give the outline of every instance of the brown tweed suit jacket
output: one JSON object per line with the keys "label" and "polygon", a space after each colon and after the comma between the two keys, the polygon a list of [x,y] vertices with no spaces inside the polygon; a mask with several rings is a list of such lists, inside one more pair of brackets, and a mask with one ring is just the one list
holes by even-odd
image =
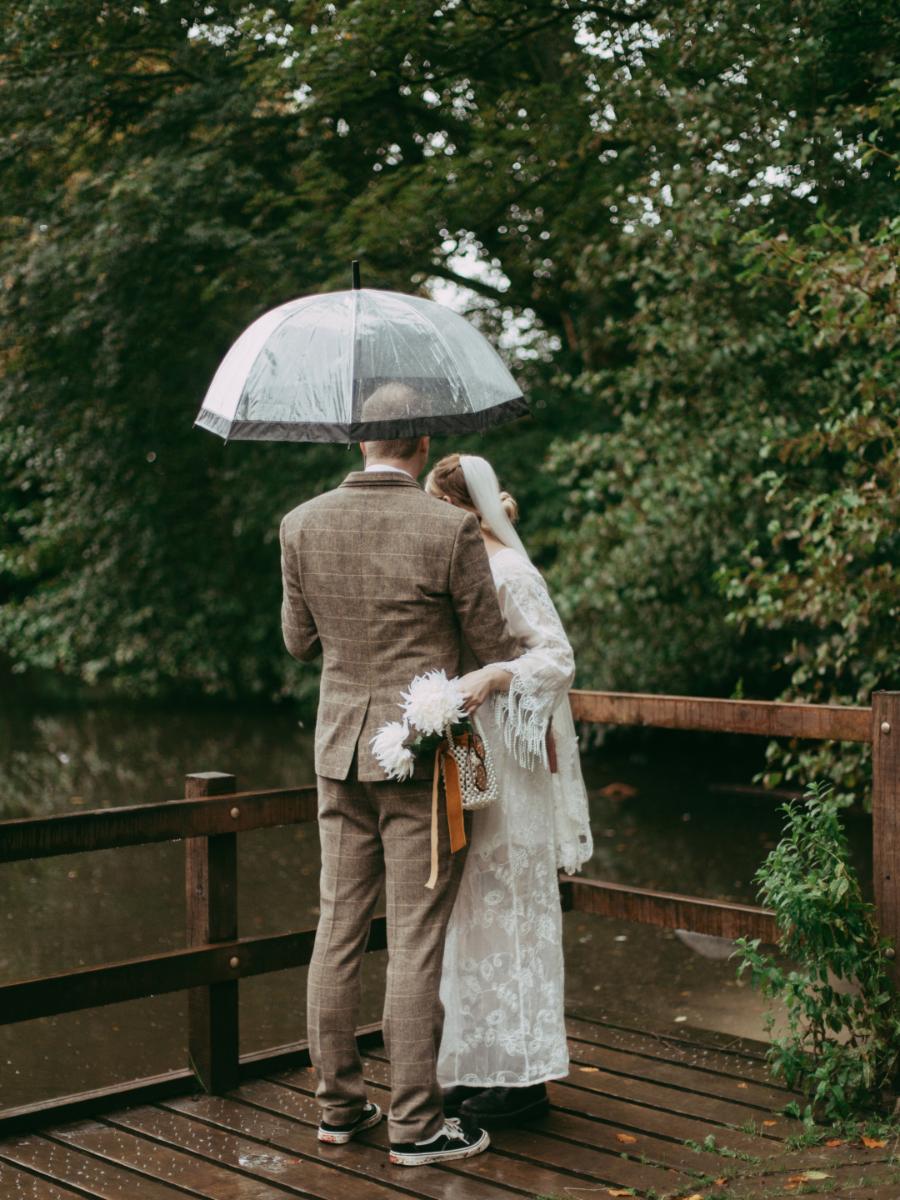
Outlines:
{"label": "brown tweed suit jacket", "polygon": [[[297,507],[283,518],[280,529],[283,586],[282,629],[287,650],[297,659],[310,660],[322,653],[323,661],[315,744],[316,775],[339,780],[346,779],[356,750],[360,781],[383,781],[385,777],[371,751],[370,740],[384,722],[399,719],[401,694],[416,674],[442,667],[450,677],[459,673],[465,643],[479,664],[513,659],[520,653],[501,616],[489,563],[475,516],[427,495],[411,477],[395,472],[354,472],[337,488]],[[430,772],[432,763],[417,763],[417,777]]]}

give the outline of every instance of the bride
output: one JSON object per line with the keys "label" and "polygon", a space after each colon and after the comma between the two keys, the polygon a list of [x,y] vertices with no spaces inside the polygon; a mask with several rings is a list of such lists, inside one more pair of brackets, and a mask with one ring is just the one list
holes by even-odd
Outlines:
{"label": "bride", "polygon": [[516,1124],[548,1110],[545,1081],[567,1076],[569,1063],[564,1018],[562,933],[557,870],[576,871],[593,853],[587,802],[567,693],[574,676],[574,656],[547,588],[513,527],[518,508],[510,494],[501,492],[492,466],[482,457],[452,454],[438,461],[424,484],[434,497],[472,511],[479,517],[502,612],[511,632],[526,646],[524,654],[514,662],[491,664],[465,676],[463,682],[494,758],[500,799],[472,815],[472,832],[461,884],[447,932],[440,996],[446,1013],[438,1066],[448,1116],[461,1113],[485,1128]]}

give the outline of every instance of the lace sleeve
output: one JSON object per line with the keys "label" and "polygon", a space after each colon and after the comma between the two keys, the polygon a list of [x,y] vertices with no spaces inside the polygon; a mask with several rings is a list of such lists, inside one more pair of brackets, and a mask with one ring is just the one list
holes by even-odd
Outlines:
{"label": "lace sleeve", "polygon": [[494,696],[494,707],[507,747],[523,767],[533,768],[537,761],[549,769],[546,745],[547,728],[554,709],[562,696],[566,694],[574,678],[574,656],[558,614],[541,575],[532,565],[524,562],[498,580],[498,595],[503,613],[511,633],[525,645],[525,652],[516,660],[499,664],[513,674],[509,692]]}

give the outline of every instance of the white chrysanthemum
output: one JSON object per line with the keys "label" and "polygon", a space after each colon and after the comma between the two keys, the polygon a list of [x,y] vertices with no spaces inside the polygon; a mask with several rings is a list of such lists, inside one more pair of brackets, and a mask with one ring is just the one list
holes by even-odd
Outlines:
{"label": "white chrysanthemum", "polygon": [[405,722],[389,722],[382,726],[371,740],[374,755],[387,777],[400,781],[410,778],[413,772],[414,758],[409,748],[404,744],[410,732]]}
{"label": "white chrysanthemum", "polygon": [[441,734],[447,725],[465,720],[462,696],[455,680],[449,680],[444,670],[432,670],[413,679],[408,692],[403,693],[403,708],[405,717],[422,735]]}

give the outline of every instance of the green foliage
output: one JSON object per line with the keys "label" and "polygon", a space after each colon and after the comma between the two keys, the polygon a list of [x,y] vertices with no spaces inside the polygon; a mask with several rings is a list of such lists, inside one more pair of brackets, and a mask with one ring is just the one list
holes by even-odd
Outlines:
{"label": "green foliage", "polygon": [[[469,288],[470,314],[493,338],[518,322],[511,364],[534,405],[529,423],[434,449],[478,449],[489,456],[524,510],[523,534],[548,572],[577,647],[580,684],[729,694],[742,679],[748,694],[856,698],[891,677],[889,541],[883,536],[894,487],[887,430],[896,429],[887,259],[895,252],[892,54],[900,20],[875,0],[863,0],[852,22],[838,0],[750,7],[730,0],[600,6],[568,0],[322,5],[312,0],[183,0],[86,10],[75,0],[10,0],[1,55],[0,356],[0,648],[16,662],[121,691],[311,696],[316,672],[288,660],[278,630],[277,518],[290,507],[340,479],[354,459],[344,448],[221,444],[190,426],[215,366],[236,334],[259,313],[291,296],[346,285],[349,258],[362,258],[365,283],[426,291],[436,279]],[[815,510],[818,496],[830,497],[818,540],[788,537]],[[860,789],[865,768],[849,758],[841,789]],[[846,467],[862,455],[877,479],[876,490]]]}
{"label": "green foliage", "polygon": [[756,527],[757,514],[747,503],[747,485],[757,462],[760,428],[772,406],[772,380],[780,351],[776,321],[745,336],[751,316],[748,297],[733,289],[741,252],[724,237],[730,216],[711,226],[703,196],[673,206],[664,215],[672,240],[660,241],[655,225],[638,233],[621,250],[636,308],[630,319],[631,361],[582,375],[577,381],[609,415],[609,429],[554,446],[549,462],[568,491],[565,527],[552,576],[576,640],[579,666],[595,686],[657,691],[727,693],[742,673],[761,689],[768,671],[755,667],[751,646],[729,622],[715,579],[718,566],[731,558]]}
{"label": "green foliage", "polygon": [[779,936],[779,949],[791,965],[786,966],[761,948],[759,939],[738,939],[739,975],[746,971],[765,996],[783,1006],[787,1017],[787,1033],[774,1039],[768,1057],[773,1074],[809,1097],[807,1116],[842,1122],[892,1100],[900,1079],[900,1000],[892,983],[886,942],[880,938],[872,905],[864,901],[852,867],[833,789],[811,782],[802,803],[784,804],[785,835],[755,875],[761,902],[774,910]]}
{"label": "green foliage", "polygon": [[[753,480],[750,504],[765,517],[765,526],[746,546],[741,561],[720,567],[718,577],[732,606],[727,619],[745,629],[789,632],[779,664],[789,672],[789,683],[781,694],[784,699],[867,704],[874,689],[892,685],[900,668],[900,642],[895,635],[900,608],[900,455],[896,361],[898,331],[896,274],[900,242],[900,218],[885,221],[865,240],[857,226],[848,229],[824,222],[809,228],[802,242],[764,229],[755,239],[746,279],[785,279],[795,304],[789,321],[816,370],[805,386],[815,405],[785,410],[765,433],[759,453],[767,465]],[[845,803],[867,790],[869,747],[800,749],[771,744],[766,782],[798,781],[829,770]]]}
{"label": "green foliage", "polygon": [[[6,137],[3,147],[3,381],[0,387],[0,645],[20,668],[39,666],[86,682],[144,695],[190,690],[213,694],[312,695],[317,671],[294,664],[283,651],[279,630],[278,519],[289,507],[338,482],[359,457],[341,447],[223,446],[190,425],[216,364],[237,332],[262,311],[290,296],[346,284],[348,259],[360,255],[369,284],[407,289],[447,258],[437,212],[421,200],[444,186],[443,167],[425,179],[426,137],[443,130],[447,116],[422,99],[432,73],[420,61],[415,96],[402,81],[405,40],[379,47],[388,32],[382,4],[361,5],[350,16],[303,5],[198,4],[187,0],[86,15],[77,3],[17,0],[8,15],[0,106]],[[510,486],[520,487],[552,428],[564,428],[533,389],[538,418],[510,444],[503,434],[474,443],[491,454]],[[449,70],[468,68],[467,51],[485,24],[474,18],[444,45]],[[552,503],[552,481],[537,480],[524,497],[532,529]],[[435,31],[424,8],[400,23],[426,47]],[[402,198],[386,156],[393,141],[405,148]],[[486,24],[515,46],[523,30],[511,27],[498,10]],[[355,69],[357,49],[382,64],[377,82]],[[404,237],[383,236],[385,209],[403,215]],[[485,63],[486,87],[494,87],[494,65]]]}
{"label": "green foliage", "polygon": [[[706,111],[710,129],[728,118],[726,154],[721,136],[692,141],[692,173],[673,188],[676,161],[653,182],[652,170],[620,207],[634,231],[628,247],[608,238],[585,249],[603,278],[627,282],[635,307],[622,315],[628,339],[626,359],[582,374],[571,383],[599,400],[609,426],[570,445],[557,442],[549,462],[568,490],[567,529],[560,537],[553,578],[576,642],[579,664],[592,685],[638,690],[733,693],[837,703],[868,703],[873,689],[893,686],[900,664],[900,646],[894,632],[900,607],[898,525],[900,482],[896,277],[900,225],[891,214],[896,161],[882,146],[893,144],[899,90],[887,83],[863,106],[851,73],[829,97],[830,116],[801,106],[784,122],[787,87],[763,44],[745,71],[753,112],[730,97],[715,116]],[[829,774],[845,803],[869,795],[868,748],[818,744],[812,749],[772,742],[763,779],[769,786]],[[768,157],[769,193],[761,198],[759,127],[781,119],[784,126]],[[679,123],[671,153],[677,161],[685,128]],[[762,79],[777,87],[766,99]],[[814,44],[797,47],[801,61]]]}
{"label": "green foliage", "polygon": [[[283,197],[291,182],[287,166],[261,144],[277,132],[260,120],[250,79],[253,40],[235,34],[215,43],[189,34],[206,6],[180,3],[102,11],[91,21],[80,4],[17,4],[7,16],[3,128],[16,130],[5,142],[3,354],[7,366],[0,394],[0,460],[4,461],[0,550],[0,639],[15,661],[144,695],[178,687],[228,695],[273,691],[285,671],[276,656],[277,517],[290,505],[295,462],[269,447],[226,449],[189,429],[214,365],[242,324],[289,291],[315,286],[316,276],[288,270],[301,221],[310,244],[320,237],[328,216],[298,203],[292,229],[284,224]],[[340,453],[330,449],[305,459],[310,485],[335,478]]]}

